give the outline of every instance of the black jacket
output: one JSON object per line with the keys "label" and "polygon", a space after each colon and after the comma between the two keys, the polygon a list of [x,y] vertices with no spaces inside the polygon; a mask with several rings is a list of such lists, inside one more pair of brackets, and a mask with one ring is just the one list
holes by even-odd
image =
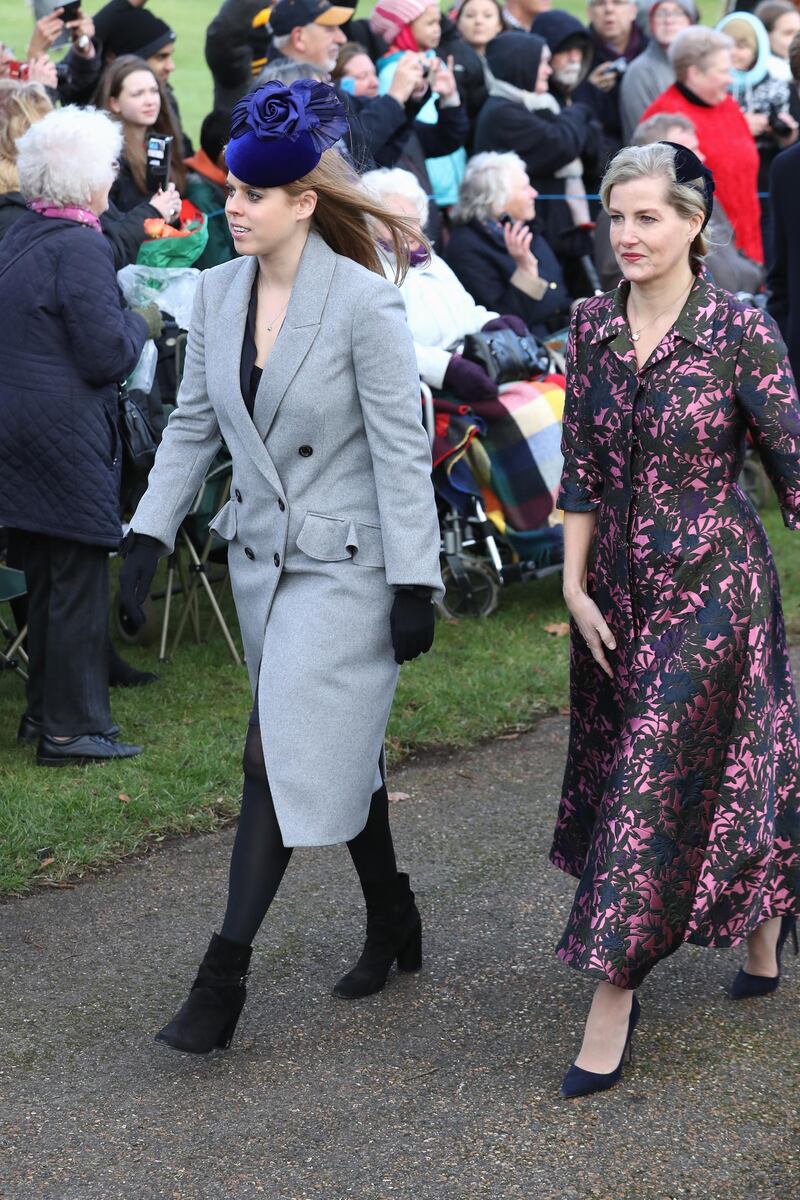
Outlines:
{"label": "black jacket", "polygon": [[121,453],[118,429],[118,383],[128,375],[139,357],[148,332],[142,316],[123,309],[108,242],[94,230],[70,220],[50,219],[28,211],[18,218],[0,245],[0,307],[4,313],[4,333],[0,347],[0,524],[94,545],[117,547],[121,535],[119,503]]}
{"label": "black jacket", "polygon": [[[610,157],[623,146],[623,133],[620,109],[620,76],[611,91],[604,92],[585,79],[575,91],[574,98],[590,107],[602,126],[605,137],[604,159]],[[634,22],[628,44],[621,55],[603,43],[590,27],[589,32],[594,47],[589,73],[602,63],[614,61],[618,58],[625,58],[629,63],[644,50],[648,43],[648,38],[644,35],[636,22]]]}
{"label": "black jacket", "polygon": [[487,95],[487,92],[482,60],[475,50],[462,38],[454,22],[442,13],[441,24],[442,34],[437,53],[444,63],[452,55],[454,62],[455,76],[463,104],[472,128]]}
{"label": "black jacket", "polygon": [[536,300],[510,282],[517,265],[507,252],[501,231],[481,221],[474,220],[453,226],[444,256],[447,263],[476,302],[495,312],[518,315],[538,337],[544,337],[567,326],[569,322],[571,298],[567,292],[561,267],[545,237],[536,231],[530,249],[538,261],[541,278],[556,286],[547,289],[541,300]]}
{"label": "black jacket", "polygon": [[[146,201],[127,212],[122,212],[112,202],[100,219],[101,226],[113,253],[115,271],[136,262],[139,248],[146,239],[143,220],[160,216],[157,210]],[[0,193],[0,241],[13,224],[28,211],[24,198],[20,192]]]}
{"label": "black jacket", "polygon": [[[601,131],[590,109],[580,103],[574,103],[556,112],[545,110],[529,111],[521,102],[490,94],[479,115],[475,133],[474,151],[514,151],[524,160],[531,182],[543,196],[564,196],[565,181],[556,177],[556,172],[574,159],[593,160],[598,154]],[[528,91],[534,90],[543,40],[535,35],[506,32],[494,39],[487,48],[487,61],[495,77]],[[565,201],[541,199],[538,206],[540,226],[551,246],[560,257],[578,258],[590,249],[590,241],[586,247],[574,236],[572,217]]]}
{"label": "black jacket", "polygon": [[797,198],[800,193],[800,144],[786,150],[776,157],[771,167],[769,202],[772,227],[772,242],[765,247],[768,267],[767,284],[767,309],[777,322],[787,346],[795,379],[800,385],[800,241],[797,237]]}
{"label": "black jacket", "polygon": [[254,63],[256,72],[265,61],[270,40],[264,25],[253,29],[252,21],[265,7],[264,0],[224,0],[217,14],[206,28],[205,57],[214,81],[214,108],[230,111],[236,102],[252,88],[254,79]]}

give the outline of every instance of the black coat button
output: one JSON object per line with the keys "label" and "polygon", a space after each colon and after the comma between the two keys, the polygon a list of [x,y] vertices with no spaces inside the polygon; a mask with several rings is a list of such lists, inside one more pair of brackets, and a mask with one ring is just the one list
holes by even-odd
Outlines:
{"label": "black coat button", "polygon": [[299,449],[299,455],[305,458],[309,457],[313,454],[313,450],[311,446],[307,445],[302,445]]}
{"label": "black coat button", "polygon": [[280,511],[283,512],[285,511],[285,506],[284,502],[280,499],[278,501],[278,506]]}
{"label": "black coat button", "polygon": [[255,554],[253,550],[249,547],[245,547],[244,551],[247,558],[251,560],[255,560]]}
{"label": "black coat button", "polygon": [[273,561],[276,568],[280,566],[280,557],[277,551],[274,555]]}
{"label": "black coat button", "polygon": [[234,493],[236,501],[238,502],[242,502],[242,496],[240,490],[237,488]]}

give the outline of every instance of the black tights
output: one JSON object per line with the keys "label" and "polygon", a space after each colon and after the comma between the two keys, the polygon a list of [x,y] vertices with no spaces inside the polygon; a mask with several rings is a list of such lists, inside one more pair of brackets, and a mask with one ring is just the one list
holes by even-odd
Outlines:
{"label": "black tights", "polygon": [[[251,944],[277,891],[291,856],[292,848],[284,846],[268,782],[259,727],[251,724],[248,728],[243,760],[244,778],[241,812],[231,860],[228,901],[221,933],[226,939],[246,945]],[[396,875],[397,869],[388,813],[388,795],[384,785],[373,794],[366,824],[363,830],[347,844],[362,886],[390,880]]]}

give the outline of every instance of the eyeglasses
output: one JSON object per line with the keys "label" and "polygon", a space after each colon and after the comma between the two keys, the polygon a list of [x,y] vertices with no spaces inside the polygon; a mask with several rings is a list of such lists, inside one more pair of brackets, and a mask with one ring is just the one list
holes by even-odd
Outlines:
{"label": "eyeglasses", "polygon": [[630,6],[633,0],[589,0],[588,6],[595,9],[600,8],[612,8],[617,9],[626,8]]}
{"label": "eyeglasses", "polygon": [[661,4],[656,9],[651,18],[654,21],[659,20],[664,21],[681,19],[689,20],[688,16],[684,10],[680,8],[671,8]]}

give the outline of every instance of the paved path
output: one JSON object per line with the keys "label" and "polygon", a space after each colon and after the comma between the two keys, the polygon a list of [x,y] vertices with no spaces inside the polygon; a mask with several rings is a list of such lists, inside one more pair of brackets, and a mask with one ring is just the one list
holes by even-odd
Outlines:
{"label": "paved path", "polygon": [[362,912],[357,885],[344,847],[297,852],[256,948],[248,1003],[230,1052],[199,1061],[155,1046],[151,1036],[183,998],[219,912],[233,831],[182,841],[67,892],[43,892],[0,908],[1,1017],[0,1116],[3,1144],[0,1193],[4,1200],[444,1200],[798,1200],[800,1194],[797,1037],[800,960],[790,959],[780,992],[765,1000],[734,1005],[725,991],[742,955],[685,948],[663,964],[641,991],[643,1013],[634,1062],[621,1086],[604,1097],[570,1103],[557,1099],[559,1079],[575,1054],[591,986],[552,955],[574,887],[546,861],[566,743],[566,721],[554,717],[526,736],[494,742],[465,755],[413,765],[392,777],[392,788],[409,794],[392,808],[401,862],[411,869],[426,927],[424,972],[392,981],[383,994],[352,1005],[331,997],[330,986],[360,948]]}

